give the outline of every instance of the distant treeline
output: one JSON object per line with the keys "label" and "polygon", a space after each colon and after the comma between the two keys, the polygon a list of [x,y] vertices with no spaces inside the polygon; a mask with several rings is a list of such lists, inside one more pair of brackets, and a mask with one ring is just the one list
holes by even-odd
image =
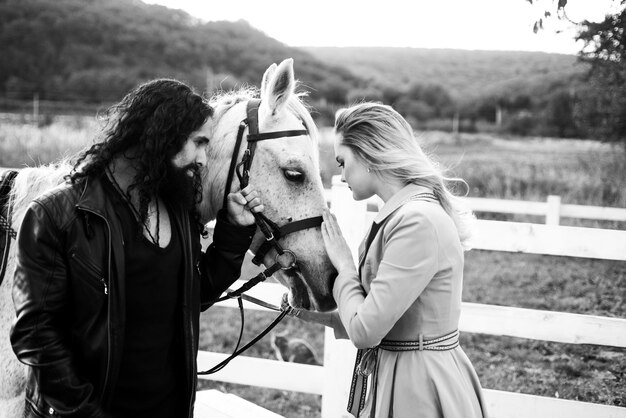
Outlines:
{"label": "distant treeline", "polygon": [[299,78],[312,87],[311,96],[337,101],[336,91],[358,85],[362,81],[343,68],[324,64],[306,52],[286,46],[253,28],[246,21],[202,23],[181,11],[145,4],[137,0],[0,0],[0,43],[2,54],[0,61],[0,86],[7,97],[13,99],[31,99],[34,92],[38,93],[41,100],[79,100],[97,102],[118,100],[120,96],[139,83],[155,77],[171,77],[183,80],[202,90],[209,84],[213,87],[227,89],[245,84],[258,85],[264,70],[273,62],[279,62],[288,57],[294,57]]}
{"label": "distant treeline", "polygon": [[584,67],[575,63],[575,57],[541,53],[522,55],[518,53],[441,50],[387,49],[301,49],[289,47],[265,35],[245,22],[202,22],[181,11],[147,4],[134,0],[0,0],[0,45],[2,52],[0,63],[0,111],[30,109],[29,101],[36,97],[42,104],[41,113],[45,112],[59,102],[67,110],[73,107],[86,110],[116,101],[137,84],[156,77],[171,77],[186,81],[201,91],[227,90],[244,85],[259,85],[262,74],[269,64],[291,56],[295,59],[296,74],[316,111],[313,115],[323,124],[330,124],[337,108],[359,100],[378,100],[395,106],[418,129],[432,129],[475,131],[486,126],[510,133],[574,137],[585,136],[585,127],[576,122],[576,114],[583,105],[577,93],[585,72]]}

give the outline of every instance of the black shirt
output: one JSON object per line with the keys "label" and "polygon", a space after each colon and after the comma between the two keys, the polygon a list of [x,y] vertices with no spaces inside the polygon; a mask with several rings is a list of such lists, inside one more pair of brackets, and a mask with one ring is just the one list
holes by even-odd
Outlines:
{"label": "black shirt", "polygon": [[171,223],[172,234],[169,244],[163,249],[141,234],[140,224],[126,200],[109,180],[105,185],[112,198],[123,229],[126,273],[125,277],[126,309],[124,347],[120,371],[112,402],[112,412],[115,417],[176,417],[185,408],[184,401],[183,354],[178,333],[181,321],[179,302],[183,257],[181,236],[174,223]]}

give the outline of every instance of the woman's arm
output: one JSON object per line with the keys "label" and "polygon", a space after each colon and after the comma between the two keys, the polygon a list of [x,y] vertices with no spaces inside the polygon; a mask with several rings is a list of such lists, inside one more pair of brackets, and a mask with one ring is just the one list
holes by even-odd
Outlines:
{"label": "woman's arm", "polygon": [[290,316],[298,318],[306,322],[320,324],[333,329],[335,334],[335,339],[347,339],[348,336],[342,324],[337,311],[327,312],[322,312],[310,311],[291,307],[288,302],[286,293],[283,296],[281,308],[287,311]]}
{"label": "woman's arm", "polygon": [[333,294],[338,304],[339,315],[351,340],[357,348],[365,348],[377,345],[389,332],[394,325],[419,296],[436,274],[438,266],[438,241],[435,228],[426,217],[413,213],[403,213],[390,220],[385,227],[385,240],[384,253],[375,278],[371,281],[369,291],[366,295],[356,274],[340,273],[334,283]]}

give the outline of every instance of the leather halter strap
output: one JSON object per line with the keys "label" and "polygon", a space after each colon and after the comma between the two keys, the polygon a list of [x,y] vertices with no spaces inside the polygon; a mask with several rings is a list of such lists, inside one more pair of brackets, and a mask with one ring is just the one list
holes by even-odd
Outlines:
{"label": "leather halter strap", "polygon": [[[291,233],[306,229],[313,228],[320,226],[322,221],[322,217],[313,217],[291,222],[273,230],[274,239],[280,239]],[[272,247],[271,241],[266,240],[256,251],[252,262],[256,265],[261,265],[263,258]]]}

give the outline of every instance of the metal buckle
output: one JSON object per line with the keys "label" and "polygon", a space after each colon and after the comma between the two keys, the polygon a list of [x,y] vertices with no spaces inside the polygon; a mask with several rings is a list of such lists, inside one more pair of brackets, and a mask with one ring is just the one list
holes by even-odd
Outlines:
{"label": "metal buckle", "polygon": [[[296,267],[297,259],[296,255],[291,251],[286,249],[284,251],[283,249],[283,254],[277,254],[275,259],[276,263],[280,264],[282,270],[287,270]],[[292,262],[288,264],[280,261],[280,257],[286,255],[286,254],[292,257]]]}

